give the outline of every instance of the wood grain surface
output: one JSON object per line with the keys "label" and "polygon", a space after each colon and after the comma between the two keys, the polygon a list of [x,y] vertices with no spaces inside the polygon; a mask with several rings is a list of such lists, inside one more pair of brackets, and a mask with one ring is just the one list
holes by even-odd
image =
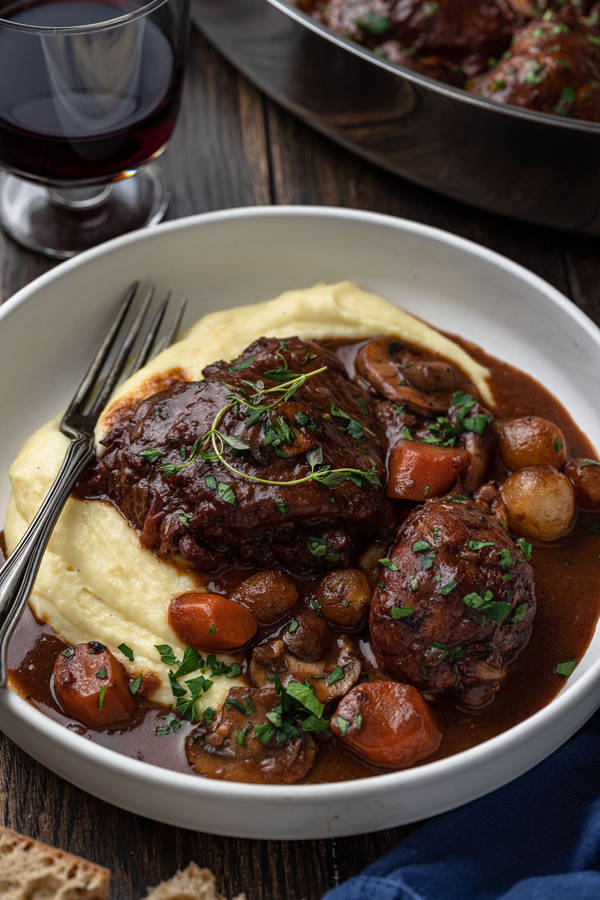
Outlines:
{"label": "wood grain surface", "polygon": [[[312,204],[362,208],[393,214],[444,228],[485,245],[530,268],[570,297],[595,320],[600,322],[600,258],[598,242],[506,220],[458,204],[378,170],[327,141],[269,101],[222,60],[198,33],[194,33],[181,117],[163,162],[172,190],[169,218],[221,208],[271,203]],[[112,900],[137,900],[148,886],[168,877],[192,860],[212,868],[227,896],[246,889],[249,900],[316,900],[329,888],[356,873],[399,841],[411,829],[403,828],[345,839],[280,843],[229,839],[168,827],[116,809],[80,791],[37,764],[0,733],[0,822],[17,830],[100,863],[113,871]],[[19,247],[0,232],[0,295],[3,300],[54,264]]]}

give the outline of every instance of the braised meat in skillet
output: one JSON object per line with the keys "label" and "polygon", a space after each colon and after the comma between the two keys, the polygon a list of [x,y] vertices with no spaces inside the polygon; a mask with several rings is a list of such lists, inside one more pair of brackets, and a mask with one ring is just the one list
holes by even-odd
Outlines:
{"label": "braised meat in skillet", "polygon": [[559,21],[533,21],[519,32],[502,60],[491,70],[472,81],[473,92],[504,102],[565,116],[593,121],[600,121],[600,39],[587,30]]}
{"label": "braised meat in skillet", "polygon": [[296,0],[297,4],[331,29],[362,44],[384,58],[429,76],[499,101],[555,114],[592,121],[600,121],[599,75],[600,71],[600,4],[586,0],[449,0],[432,3],[426,0]]}
{"label": "braised meat in skillet", "polygon": [[434,4],[420,0],[327,0],[315,6],[315,16],[334,31],[357,40],[369,47],[382,45],[384,54],[388,43],[399,46],[431,65],[442,59],[450,67],[460,67],[468,74],[484,69],[488,58],[502,53],[509,44],[513,33],[523,21],[522,17],[508,0],[495,0],[491,2],[474,2],[470,0],[443,0]]}

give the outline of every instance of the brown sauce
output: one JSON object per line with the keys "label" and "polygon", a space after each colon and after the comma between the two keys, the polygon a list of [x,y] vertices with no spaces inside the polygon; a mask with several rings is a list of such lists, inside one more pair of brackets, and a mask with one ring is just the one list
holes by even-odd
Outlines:
{"label": "brown sauce", "polygon": [[[565,684],[565,679],[553,671],[557,663],[581,658],[593,634],[600,607],[600,514],[579,513],[573,530],[557,543],[535,546],[531,562],[535,575],[538,609],[531,641],[508,671],[508,675],[494,702],[477,715],[459,712],[449,694],[430,698],[444,736],[439,750],[429,761],[449,756],[487,740],[513,726],[549,703]],[[156,730],[163,726],[168,711],[140,698],[135,715],[124,729],[89,730],[64,715],[52,692],[52,672],[56,655],[67,645],[27,610],[17,627],[9,645],[8,658],[11,686],[45,714],[94,742],[124,754],[179,771],[192,772],[185,755],[184,739],[193,727],[184,720],[176,732],[157,736]],[[526,415],[541,415],[560,425],[565,435],[570,456],[596,458],[595,450],[559,402],[535,380],[490,356],[469,342],[453,336],[472,356],[491,370],[497,420]],[[359,759],[333,738],[319,738],[319,751],[306,783],[348,780],[388,771]],[[219,573],[208,585],[209,590],[229,592],[250,573],[236,568]],[[353,358],[359,345],[336,341],[336,348],[350,371],[353,367]],[[313,584],[296,579],[301,592],[307,593]],[[501,480],[504,476],[500,462],[491,476]],[[260,637],[273,637],[272,628]]]}

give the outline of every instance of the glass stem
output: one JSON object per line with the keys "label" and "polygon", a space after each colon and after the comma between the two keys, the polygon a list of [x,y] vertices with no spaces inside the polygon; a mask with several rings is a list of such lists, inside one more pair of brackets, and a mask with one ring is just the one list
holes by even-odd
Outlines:
{"label": "glass stem", "polygon": [[49,188],[48,192],[51,202],[64,209],[68,209],[73,211],[80,210],[88,210],[101,205],[106,201],[112,190],[112,184],[98,186],[82,187]]}

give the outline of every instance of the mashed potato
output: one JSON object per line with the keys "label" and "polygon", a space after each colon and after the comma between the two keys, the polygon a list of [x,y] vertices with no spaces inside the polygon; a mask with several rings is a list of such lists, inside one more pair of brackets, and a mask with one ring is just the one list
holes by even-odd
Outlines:
{"label": "mashed potato", "polygon": [[[166,705],[174,702],[168,678],[169,667],[161,663],[156,645],[169,644],[180,659],[184,649],[167,621],[167,612],[171,599],[185,592],[204,589],[203,576],[178,568],[142,546],[137,535],[115,508],[103,503],[69,498],[51,538],[30,601],[35,615],[71,644],[95,639],[106,645],[123,663],[131,675],[151,673],[159,680],[153,699]],[[166,350],[120,387],[105,411],[97,428],[98,441],[106,433],[116,404],[129,403],[154,392],[158,376],[177,369],[186,380],[200,380],[203,367],[216,360],[233,358],[260,336],[359,339],[382,333],[394,334],[400,339],[438,352],[464,370],[489,406],[494,402],[487,380],[489,371],[474,361],[461,347],[402,310],[348,282],[286,292],[273,301],[220,311],[203,317],[178,343]],[[58,419],[43,426],[26,442],[9,471],[12,489],[5,525],[7,549],[12,551],[48,491],[62,461],[68,441],[58,430]],[[213,686],[199,702],[199,708],[219,706],[236,680],[216,675]],[[134,661],[130,661],[117,649],[122,642],[133,649]]]}

